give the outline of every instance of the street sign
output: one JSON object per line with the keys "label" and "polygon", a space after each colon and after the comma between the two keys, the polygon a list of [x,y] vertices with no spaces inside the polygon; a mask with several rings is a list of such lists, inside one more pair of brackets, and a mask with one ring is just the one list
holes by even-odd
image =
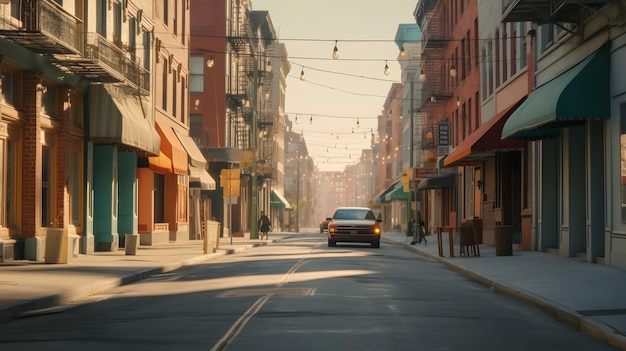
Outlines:
{"label": "street sign", "polygon": [[417,179],[422,179],[434,177],[438,176],[438,169],[434,168],[415,168],[415,173],[414,178]]}

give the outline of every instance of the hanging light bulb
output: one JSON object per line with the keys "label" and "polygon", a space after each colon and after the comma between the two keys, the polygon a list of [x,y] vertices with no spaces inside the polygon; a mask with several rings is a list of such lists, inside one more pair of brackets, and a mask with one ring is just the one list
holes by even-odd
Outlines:
{"label": "hanging light bulb", "polygon": [[400,55],[401,57],[405,57],[406,55],[405,49],[403,45],[402,46],[400,50]]}
{"label": "hanging light bulb", "polygon": [[213,67],[215,62],[214,59],[213,52],[209,53],[209,58],[207,60],[207,67],[211,68]]}
{"label": "hanging light bulb", "polygon": [[298,117],[296,115],[295,119],[295,122],[293,123],[298,124]]}
{"label": "hanging light bulb", "polygon": [[335,41],[335,45],[332,53],[332,58],[336,60],[339,56],[337,44],[337,41]]}
{"label": "hanging light bulb", "polygon": [[426,80],[426,76],[423,69],[421,69],[420,75],[419,80],[420,78],[420,82],[424,82]]}
{"label": "hanging light bulb", "polygon": [[460,103],[460,98],[458,95],[457,98],[456,103],[457,107],[460,106],[461,102]]}
{"label": "hanging light bulb", "polygon": [[313,118],[311,114],[310,118],[309,123],[310,124],[312,125],[313,121]]}
{"label": "hanging light bulb", "polygon": [[359,128],[360,128],[360,123],[359,118],[357,118],[356,127]]}
{"label": "hanging light bulb", "polygon": [[384,70],[384,74],[387,76],[389,76],[390,72],[389,65],[388,67],[387,60],[385,66]]}
{"label": "hanging light bulb", "polygon": [[300,76],[300,80],[303,81],[305,80],[305,75],[303,70],[303,66],[301,72]]}
{"label": "hanging light bulb", "polygon": [[454,78],[455,77],[457,76],[457,70],[454,65],[452,65],[450,71],[450,76]]}

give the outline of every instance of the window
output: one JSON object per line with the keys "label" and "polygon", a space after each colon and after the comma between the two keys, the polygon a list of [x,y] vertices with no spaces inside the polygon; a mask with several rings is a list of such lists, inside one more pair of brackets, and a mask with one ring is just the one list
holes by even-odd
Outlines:
{"label": "window", "polygon": [[204,55],[192,55],[190,58],[190,93],[200,93],[204,92]]}
{"label": "window", "polygon": [[19,85],[19,74],[15,72],[11,71],[4,71],[2,74],[2,98],[3,102],[7,104],[15,107],[19,107],[18,100],[18,95],[20,90]]}
{"label": "window", "polygon": [[83,111],[83,98],[81,94],[77,93],[73,93],[70,97],[70,102],[69,106],[70,110],[69,112],[72,123],[75,126],[81,128],[84,126]]}
{"label": "window", "polygon": [[172,115],[173,117],[177,117],[178,110],[177,102],[178,98],[177,93],[178,95],[177,84],[178,86],[177,80],[178,74],[180,74],[177,70],[173,70],[172,73],[172,90],[173,88],[172,95]]}
{"label": "window", "polygon": [[16,141],[11,139],[0,139],[0,160],[6,159],[6,167],[0,167],[0,199],[2,200],[2,204],[0,204],[0,226],[5,227],[16,227],[17,207],[17,188],[15,172],[17,168],[16,145]]}
{"label": "window", "polygon": [[516,30],[516,24],[511,22],[510,27],[511,25],[510,30],[511,31],[510,36],[510,62],[511,76],[515,75],[516,73],[517,65],[516,61],[517,57],[517,42],[521,41],[518,37]]}
{"label": "window", "polygon": [[621,175],[620,179],[622,207],[622,223],[626,223],[626,102],[622,102],[619,107],[620,134],[620,155]]}
{"label": "window", "polygon": [[130,18],[129,21],[129,32],[128,47],[128,51],[131,56],[131,58],[134,62],[136,59],[136,28],[137,24],[135,18]]}
{"label": "window", "polygon": [[167,97],[168,81],[167,83],[168,77],[168,61],[169,60],[164,57],[162,61],[163,62],[162,79],[162,97],[161,95],[162,101],[162,106],[161,106],[163,110],[167,110]]}
{"label": "window", "polygon": [[186,14],[189,12],[185,11],[185,5],[183,0],[183,5],[182,14],[181,19],[182,17],[182,28],[181,43],[184,45],[186,45],[185,39],[186,37]]}
{"label": "window", "polygon": [[187,190],[188,188],[188,175],[178,175],[177,179],[178,181],[178,206],[177,221],[182,222],[188,221],[187,215],[188,201],[189,198]]}
{"label": "window", "polygon": [[69,188],[70,206],[70,223],[77,226],[81,224],[82,212],[82,193],[81,189],[82,181],[81,175],[82,163],[82,154],[81,150],[82,146],[81,141],[77,140],[72,143],[71,158],[71,166],[70,171],[71,173],[69,178],[70,182]]}
{"label": "window", "polygon": [[493,43],[490,39],[488,42],[487,54],[488,70],[487,69],[488,75],[488,96],[492,96],[494,88],[493,66]]}
{"label": "window", "polygon": [[541,46],[540,45],[541,51],[541,53],[545,52],[549,47],[553,45],[554,41],[554,28],[552,24],[545,24],[540,26],[541,42],[540,40]]}
{"label": "window", "polygon": [[501,40],[502,56],[500,63],[501,61],[502,69],[502,83],[506,82],[509,76],[508,69],[508,57],[507,59],[508,53],[507,46],[508,42],[508,38],[507,25],[505,24],[504,23],[502,36]]}
{"label": "window", "polygon": [[[7,167],[0,167],[0,199],[2,199],[2,203],[0,203],[0,227],[6,227],[6,223],[5,216],[6,207],[9,203],[8,199],[5,198],[5,184],[4,182],[8,175],[4,173]],[[6,143],[6,139],[0,138],[0,162],[4,160],[5,156]]]}
{"label": "window", "polygon": [[521,70],[527,66],[527,57],[526,38],[525,36],[527,35],[526,30],[526,23],[521,21],[520,26],[520,35],[524,35],[523,39],[519,41],[519,52],[520,64],[519,66],[520,70]]}
{"label": "window", "polygon": [[42,148],[42,181],[41,185],[42,189],[41,198],[41,225],[45,227],[54,225],[52,216],[51,215],[51,202],[52,175],[51,148],[45,144]]}
{"label": "window", "polygon": [[42,95],[41,99],[41,113],[53,118],[56,117],[57,111],[56,112],[57,94],[57,89],[52,86],[45,87],[45,91]]}
{"label": "window", "polygon": [[149,32],[143,32],[143,68],[147,70],[148,71],[150,71],[151,63],[150,61],[151,57],[151,36]]}
{"label": "window", "polygon": [[496,88],[499,87],[500,83],[501,72],[500,69],[501,69],[500,62],[500,33],[499,29],[496,30],[495,39],[495,59],[496,69],[495,84]]}
{"label": "window", "polygon": [[183,78],[181,78],[181,100],[180,98],[181,104],[181,120],[183,124],[186,124],[186,102],[189,100],[185,97],[187,97],[186,86],[186,80],[183,76]]}
{"label": "window", "polygon": [[116,46],[121,47],[122,20],[122,8],[120,3],[115,2],[113,6],[113,17],[114,15],[113,22],[113,41]]}
{"label": "window", "polygon": [[107,28],[106,26],[107,0],[97,0],[96,15],[96,31],[100,36],[106,37]]}
{"label": "window", "polygon": [[483,48],[481,56],[482,57],[481,62],[481,89],[483,96],[483,98],[487,98],[489,96],[488,93],[487,89],[488,83],[488,69],[487,64],[488,58],[486,50]]}
{"label": "window", "polygon": [[166,26],[168,25],[169,15],[169,1],[167,0],[163,0],[163,21]]}
{"label": "window", "polygon": [[467,42],[465,38],[461,40],[461,67],[459,67],[461,71],[461,77],[463,81],[466,77],[466,64],[465,66],[466,58],[469,52],[466,52],[466,44]]}
{"label": "window", "polygon": [[174,9],[173,28],[173,33],[176,37],[178,34],[178,9],[179,3],[178,5],[178,0],[174,0]]}

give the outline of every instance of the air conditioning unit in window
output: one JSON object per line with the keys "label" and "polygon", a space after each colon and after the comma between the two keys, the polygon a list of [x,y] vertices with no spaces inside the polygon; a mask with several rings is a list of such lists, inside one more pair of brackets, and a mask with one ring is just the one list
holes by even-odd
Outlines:
{"label": "air conditioning unit in window", "polygon": [[450,146],[438,146],[438,156],[448,156],[451,151],[452,147]]}

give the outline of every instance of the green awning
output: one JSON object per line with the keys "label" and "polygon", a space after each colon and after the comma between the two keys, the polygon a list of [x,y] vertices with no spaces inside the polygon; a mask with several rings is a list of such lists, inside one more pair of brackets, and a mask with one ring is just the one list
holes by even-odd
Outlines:
{"label": "green awning", "polygon": [[385,195],[385,198],[392,201],[405,201],[409,200],[409,197],[410,193],[408,192],[404,192],[404,185],[401,183],[397,183],[394,189]]}
{"label": "green awning", "polygon": [[292,207],[288,201],[280,191],[276,189],[272,189],[271,196],[270,206],[276,208],[283,208],[288,210],[293,208]]}
{"label": "green awning", "polygon": [[455,173],[443,173],[445,174],[435,177],[431,177],[421,181],[418,185],[418,190],[436,189],[443,188],[450,188],[455,186],[456,182],[457,174]]}
{"label": "green awning", "polygon": [[525,102],[520,105],[507,121],[502,130],[502,138],[527,139],[541,139],[560,135],[560,128],[583,123],[588,119],[610,119],[610,87],[609,83],[610,67],[610,58],[609,45],[607,44],[570,69],[544,84],[534,89]]}

